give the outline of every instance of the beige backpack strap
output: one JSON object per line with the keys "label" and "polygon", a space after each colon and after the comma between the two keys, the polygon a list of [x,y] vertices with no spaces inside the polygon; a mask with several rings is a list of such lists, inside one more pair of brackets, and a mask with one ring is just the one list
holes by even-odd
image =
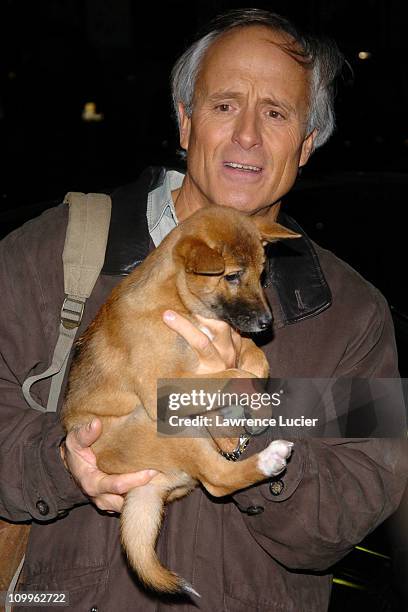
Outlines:
{"label": "beige backpack strap", "polygon": [[[51,364],[47,370],[41,374],[31,376],[24,381],[22,388],[24,396],[30,407],[42,411],[56,411],[61,388],[70,352],[78,329],[82,319],[85,303],[92,291],[104,263],[110,221],[111,207],[111,200],[109,196],[102,194],[86,194],[74,192],[69,192],[63,201],[69,204],[69,218],[63,254],[64,282],[65,297],[61,312],[59,335],[55,348]],[[30,395],[30,388],[35,382],[52,376],[50,392],[46,409]]]}
{"label": "beige backpack strap", "polygon": [[110,220],[111,206],[111,200],[109,196],[102,194],[86,194],[69,192],[64,201],[69,204],[69,219],[63,255],[65,293],[70,296],[88,299],[92,291],[104,263]]}

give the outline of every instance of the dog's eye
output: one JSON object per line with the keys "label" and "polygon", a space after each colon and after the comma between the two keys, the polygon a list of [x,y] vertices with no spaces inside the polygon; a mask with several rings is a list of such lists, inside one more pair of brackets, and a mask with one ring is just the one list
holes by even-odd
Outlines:
{"label": "dog's eye", "polygon": [[225,275],[224,278],[228,283],[235,284],[239,284],[242,272],[240,271],[237,272]]}

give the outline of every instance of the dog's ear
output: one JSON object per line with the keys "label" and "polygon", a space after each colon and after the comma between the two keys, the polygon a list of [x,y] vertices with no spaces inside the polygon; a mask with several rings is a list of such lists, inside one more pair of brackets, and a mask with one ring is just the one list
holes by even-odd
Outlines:
{"label": "dog's ear", "polygon": [[268,243],[276,241],[282,239],[287,239],[300,238],[301,234],[296,233],[283,226],[276,222],[272,222],[265,216],[258,216],[254,215],[251,218],[256,225],[261,235],[262,240],[264,245]]}
{"label": "dog's ear", "polygon": [[219,275],[223,273],[225,269],[225,263],[223,257],[205,243],[203,240],[189,236],[181,239],[177,244],[174,251],[175,256],[181,258],[186,272],[206,275]]}

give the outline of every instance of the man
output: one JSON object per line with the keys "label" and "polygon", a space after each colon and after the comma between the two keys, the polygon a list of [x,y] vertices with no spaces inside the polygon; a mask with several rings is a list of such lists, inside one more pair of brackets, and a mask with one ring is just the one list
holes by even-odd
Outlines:
{"label": "man", "polygon": [[[46,369],[55,343],[59,309],[63,296],[60,264],[49,266],[62,252],[68,213],[62,205],[10,236],[3,245],[1,260],[6,284],[2,291],[3,326],[1,515],[12,520],[34,519],[22,579],[25,590],[69,591],[71,607],[76,610],[210,610],[239,612],[247,609],[314,612],[327,609],[331,582],[330,567],[398,507],[408,471],[405,447],[399,441],[322,439],[297,440],[286,472],[280,479],[235,494],[234,499],[212,500],[200,489],[168,508],[157,546],[160,559],[192,584],[203,599],[165,598],[144,591],[129,571],[119,545],[118,519],[108,512],[121,510],[124,492],[149,480],[155,473],[109,476],[98,471],[90,446],[101,433],[98,419],[69,436],[60,448],[63,433],[54,415],[40,415],[27,409],[21,395],[21,382],[31,373]],[[239,11],[216,22],[214,30],[186,52],[173,71],[173,91],[179,116],[181,146],[187,153],[187,175],[150,169],[139,182],[113,193],[113,216],[104,270],[89,301],[85,327],[118,279],[148,253],[150,237],[156,246],[170,229],[201,207],[222,204],[252,214],[278,216],[281,202],[314,149],[325,141],[333,128],[330,87],[340,61],[334,50],[301,38],[286,20],[260,10]],[[264,347],[274,377],[397,377],[395,346],[389,312],[382,296],[336,257],[303,238],[297,242],[295,258],[280,250],[267,268],[266,290],[275,315],[274,336]],[[213,341],[176,313],[167,310],[163,320],[189,342],[199,357],[197,373],[212,373],[234,366],[240,338],[223,323],[205,321],[215,335]],[[247,454],[266,446],[271,432],[252,438]],[[41,383],[36,395],[45,403],[48,387]]]}

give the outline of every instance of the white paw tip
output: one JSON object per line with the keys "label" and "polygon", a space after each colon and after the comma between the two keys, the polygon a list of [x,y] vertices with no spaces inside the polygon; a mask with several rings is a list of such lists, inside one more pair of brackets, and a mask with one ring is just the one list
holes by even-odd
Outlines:
{"label": "white paw tip", "polygon": [[283,440],[275,440],[265,449],[260,454],[259,452],[257,467],[265,476],[275,476],[282,472],[285,468],[287,463],[286,460],[291,455],[293,444],[294,443]]}

